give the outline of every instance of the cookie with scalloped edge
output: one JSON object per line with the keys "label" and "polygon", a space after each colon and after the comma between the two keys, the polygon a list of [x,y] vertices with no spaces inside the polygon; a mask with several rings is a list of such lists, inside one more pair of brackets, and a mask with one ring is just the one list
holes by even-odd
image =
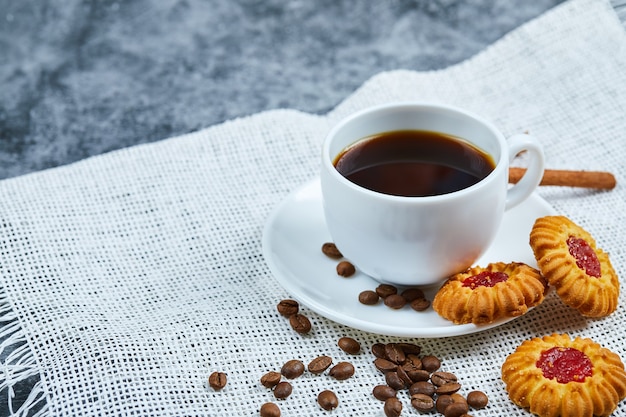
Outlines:
{"label": "cookie with scalloped edge", "polygon": [[609,255],[598,247],[591,234],[565,216],[547,216],[536,219],[530,234],[530,245],[532,249],[540,270],[564,303],[576,309],[583,315],[589,317],[604,317],[614,312],[617,308],[620,286],[618,277],[610,262]]}
{"label": "cookie with scalloped edge", "polygon": [[435,295],[432,305],[434,310],[442,317],[457,324],[488,324],[502,318],[519,316],[527,312],[529,308],[536,306],[542,302],[548,287],[547,283],[538,270],[523,263],[515,262],[509,263],[499,262],[490,264],[485,267],[476,266],[454,275],[448,279]]}
{"label": "cookie with scalloped edge", "polygon": [[621,359],[617,354],[587,338],[577,337],[573,339],[567,334],[553,334],[542,338],[534,338],[523,342],[505,360],[501,368],[501,376],[510,399],[516,404],[541,417],[580,416],[609,416],[626,396],[626,373]]}

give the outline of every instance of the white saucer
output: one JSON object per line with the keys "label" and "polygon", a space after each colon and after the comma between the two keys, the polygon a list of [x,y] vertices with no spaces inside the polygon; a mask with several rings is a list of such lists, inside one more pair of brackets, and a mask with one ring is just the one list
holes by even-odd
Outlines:
{"label": "white saucer", "polygon": [[[274,210],[265,226],[262,240],[263,254],[270,269],[284,289],[297,301],[321,315],[339,323],[361,330],[391,336],[434,338],[469,334],[498,326],[508,322],[511,318],[486,325],[456,325],[442,318],[432,308],[418,313],[407,306],[400,310],[392,310],[380,302],[374,306],[363,305],[358,300],[358,295],[362,290],[374,290],[380,283],[360,272],[349,278],[337,276],[335,268],[338,261],[326,257],[321,251],[322,243],[332,241],[326,228],[319,179],[315,179],[295,190]],[[536,267],[536,262],[528,242],[531,228],[537,217],[555,214],[555,210],[538,195],[534,194],[518,206],[506,212],[500,231],[491,247],[483,257],[477,261],[477,265],[485,265],[490,262],[523,262]],[[425,289],[427,296],[431,301],[437,288]]]}

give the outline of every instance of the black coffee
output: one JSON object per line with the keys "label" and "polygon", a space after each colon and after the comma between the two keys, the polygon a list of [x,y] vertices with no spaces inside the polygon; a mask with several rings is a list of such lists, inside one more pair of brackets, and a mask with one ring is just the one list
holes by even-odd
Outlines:
{"label": "black coffee", "polygon": [[388,132],[366,138],[347,148],[336,157],[334,164],[339,173],[351,181],[365,188],[385,194],[404,196],[432,196],[450,193],[472,186],[486,177],[496,167],[492,157],[481,150],[457,137],[433,131],[405,130]]}

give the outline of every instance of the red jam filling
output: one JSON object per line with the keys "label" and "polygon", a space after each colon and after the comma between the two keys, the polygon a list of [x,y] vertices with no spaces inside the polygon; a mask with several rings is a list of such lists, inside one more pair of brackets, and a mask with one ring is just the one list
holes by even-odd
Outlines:
{"label": "red jam filling", "polygon": [[501,272],[484,271],[478,274],[467,278],[463,280],[462,285],[464,287],[468,287],[473,290],[480,286],[492,287],[499,283],[508,280],[508,274]]}
{"label": "red jam filling", "polygon": [[589,358],[582,352],[574,348],[554,347],[542,352],[536,366],[542,370],[543,376],[549,379],[556,379],[558,383],[579,382],[583,382],[585,378],[591,376],[593,367]]}
{"label": "red jam filling", "polygon": [[585,271],[587,275],[599,278],[601,275],[601,269],[599,261],[595,252],[585,240],[583,239],[570,236],[567,241],[569,252],[576,260],[576,263],[579,268]]}

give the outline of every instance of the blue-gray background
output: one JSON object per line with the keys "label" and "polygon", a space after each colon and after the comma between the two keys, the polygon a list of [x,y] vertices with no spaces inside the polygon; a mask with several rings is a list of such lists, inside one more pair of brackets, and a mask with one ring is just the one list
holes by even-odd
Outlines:
{"label": "blue-gray background", "polygon": [[[211,0],[139,0],[117,1],[76,0],[0,0],[0,180],[68,163],[108,151],[190,132],[236,117],[276,108],[292,108],[312,113],[326,113],[377,72],[396,69],[429,70],[440,69],[469,58],[520,25],[563,1],[559,0],[455,0]],[[37,376],[16,391],[15,406],[19,406]],[[6,390],[0,392],[0,415],[8,415]],[[0,362],[7,356],[0,351]]]}
{"label": "blue-gray background", "polygon": [[293,108],[312,113],[324,113],[336,105],[371,76],[383,70],[398,69],[428,70],[444,68],[474,55],[515,28],[563,0],[512,1],[508,0],[371,0],[150,0],[109,1],[83,0],[0,0],[0,179],[73,162],[89,156],[140,143],[155,141],[195,130],[233,118],[275,108]]}

